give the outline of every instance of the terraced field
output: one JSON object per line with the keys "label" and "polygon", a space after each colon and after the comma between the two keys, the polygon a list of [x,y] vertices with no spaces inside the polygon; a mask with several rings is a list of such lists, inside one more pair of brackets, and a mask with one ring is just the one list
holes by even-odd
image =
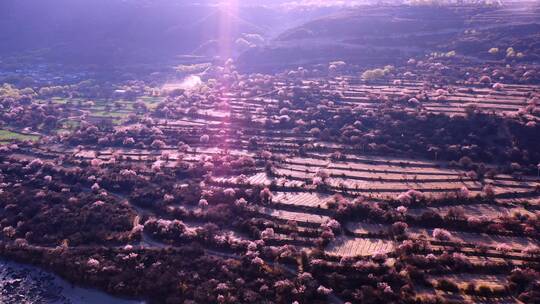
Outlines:
{"label": "terraced field", "polygon": [[[512,250],[522,251],[528,247],[538,247],[539,243],[535,240],[530,238],[520,237],[500,236],[481,233],[474,233],[450,231],[451,237],[449,241],[465,244],[480,246],[490,247],[494,249],[498,248],[502,245],[506,248],[512,248]],[[414,238],[424,238],[430,240],[436,240],[433,237],[433,230],[427,229],[409,228],[408,233]]]}
{"label": "terraced field", "polygon": [[391,253],[394,249],[394,242],[388,240],[361,238],[356,238],[340,237],[333,241],[327,248],[328,254],[340,257],[363,257],[367,256],[370,257],[379,254],[384,254]]}
{"label": "terraced field", "polygon": [[[275,172],[277,176],[302,181],[308,183],[323,169],[329,176],[326,180],[326,184],[333,189],[346,192],[384,199],[395,198],[401,193],[413,189],[421,191],[426,194],[437,195],[456,192],[465,186],[473,195],[481,192],[483,185],[481,181],[467,176],[467,172],[462,170],[447,168],[436,162],[412,160],[408,159],[382,159],[366,157],[362,158],[346,156],[348,161],[333,161],[329,159],[325,160],[309,158],[297,158],[285,159],[283,163],[278,165]],[[483,183],[492,184],[496,194],[502,196],[514,193],[534,193],[539,181],[535,179],[519,179],[504,175],[497,175],[490,179],[485,179]]]}
{"label": "terraced field", "polygon": [[317,215],[308,213],[304,213],[288,211],[272,209],[268,208],[262,208],[259,212],[263,215],[269,216],[283,221],[292,221],[300,223],[307,225],[312,225],[319,226],[329,220],[330,218],[326,216]]}
{"label": "terraced field", "polygon": [[[343,104],[355,107],[373,108],[378,106],[381,101],[375,101],[368,96],[373,94],[382,100],[400,99],[407,100],[421,93],[427,99],[420,102],[419,106],[429,112],[450,115],[465,115],[467,108],[472,106],[481,111],[500,114],[509,114],[518,112],[531,104],[531,94],[538,94],[540,87],[536,85],[522,85],[508,84],[499,89],[494,89],[490,87],[472,86],[462,86],[458,85],[452,86],[451,90],[431,89],[426,90],[423,82],[410,82],[405,79],[396,79],[400,84],[388,84],[372,85],[362,83],[361,79],[347,78],[343,79],[336,79],[336,84],[340,83],[335,89],[343,94]],[[411,111],[415,111],[415,107],[405,107]],[[538,116],[533,119],[538,120]]]}
{"label": "terraced field", "polygon": [[[193,88],[167,84],[162,92],[143,90],[132,98],[96,99],[73,97],[36,98],[34,108],[21,98],[19,116],[8,114],[10,130],[22,130],[21,120],[41,119],[23,134],[7,131],[0,135],[0,185],[0,252],[15,256],[28,251],[28,260],[59,267],[65,256],[74,252],[90,256],[70,258],[80,273],[67,272],[83,280],[94,280],[98,270],[108,274],[121,268],[136,272],[129,283],[119,274],[113,283],[103,280],[95,284],[121,293],[134,294],[126,286],[138,286],[141,275],[150,281],[166,276],[168,286],[176,286],[169,303],[199,297],[201,303],[258,303],[271,298],[280,303],[364,303],[367,298],[379,303],[445,303],[445,298],[461,302],[517,303],[530,301],[540,279],[540,184],[536,164],[540,157],[537,140],[539,115],[536,105],[540,89],[533,81],[537,68],[532,63],[497,62],[493,68],[482,61],[463,57],[440,58],[429,55],[387,69],[379,79],[364,79],[365,67],[337,63],[343,70],[320,66],[269,75],[243,74],[230,66],[209,68]],[[198,265],[211,267],[207,273],[184,272],[185,254],[206,259]],[[491,22],[499,16],[495,13],[477,17],[473,24]],[[175,256],[165,272],[159,258]],[[210,298],[199,286],[218,292]],[[231,293],[247,284],[254,290]],[[240,269],[249,276],[232,275]],[[51,113],[59,114],[57,122]]]}
{"label": "terraced field", "polygon": [[504,206],[493,204],[472,204],[474,205],[450,206],[434,207],[409,209],[407,213],[414,216],[420,216],[426,212],[433,212],[441,215],[442,216],[447,216],[453,212],[458,208],[457,210],[468,218],[473,217],[483,217],[495,220],[501,217],[508,217],[517,215],[530,216],[535,216],[538,212],[535,210],[528,210],[519,206]]}

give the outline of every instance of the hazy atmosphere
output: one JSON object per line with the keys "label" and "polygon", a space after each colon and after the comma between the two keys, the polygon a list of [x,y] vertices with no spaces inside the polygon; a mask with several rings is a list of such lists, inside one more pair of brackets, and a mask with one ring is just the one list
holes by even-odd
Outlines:
{"label": "hazy atmosphere", "polygon": [[367,304],[540,303],[540,1],[470,0],[384,0],[377,1],[271,0],[0,0],[0,303],[109,304],[274,304]]}

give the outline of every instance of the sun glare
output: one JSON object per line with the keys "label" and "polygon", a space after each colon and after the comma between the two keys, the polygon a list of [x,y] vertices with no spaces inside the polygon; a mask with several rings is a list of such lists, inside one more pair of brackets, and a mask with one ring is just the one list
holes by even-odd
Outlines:
{"label": "sun glare", "polygon": [[188,304],[409,303],[540,303],[540,0],[0,0],[0,304],[52,302],[126,304],[180,303]]}
{"label": "sun glare", "polygon": [[239,0],[228,0],[220,4],[219,17],[219,53],[221,58],[225,60],[232,56],[233,38],[234,30],[233,26],[234,20],[238,14],[239,4]]}

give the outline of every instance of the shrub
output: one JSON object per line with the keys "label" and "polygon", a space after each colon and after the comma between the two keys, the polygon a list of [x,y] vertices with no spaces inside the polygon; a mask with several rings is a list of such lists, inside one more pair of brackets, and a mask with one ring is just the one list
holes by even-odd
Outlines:
{"label": "shrub", "polygon": [[489,286],[485,285],[480,285],[478,288],[478,293],[479,295],[487,297],[492,295],[493,291],[492,290]]}
{"label": "shrub", "polygon": [[361,76],[364,80],[373,80],[382,78],[388,74],[392,71],[394,67],[392,66],[385,66],[383,69],[379,68],[364,71]]}
{"label": "shrub", "polygon": [[449,280],[445,279],[442,279],[437,282],[437,288],[444,291],[451,292],[459,292],[459,288],[457,284]]}
{"label": "shrub", "polygon": [[451,239],[452,236],[450,232],[444,229],[436,228],[435,230],[434,228],[432,235],[435,239],[443,241],[447,241]]}
{"label": "shrub", "polygon": [[476,292],[476,284],[473,282],[469,282],[471,283],[468,283],[465,291],[467,294],[475,294]]}
{"label": "shrub", "polygon": [[490,77],[485,75],[483,76],[479,79],[479,81],[480,83],[485,84],[490,84],[492,81]]}
{"label": "shrub", "polygon": [[375,69],[371,70],[368,70],[362,73],[362,78],[366,80],[373,80],[381,78],[385,76],[385,73],[383,69]]}
{"label": "shrub", "polygon": [[498,54],[499,52],[499,48],[493,47],[494,48],[490,48],[488,51],[488,53],[492,54],[493,55]]}

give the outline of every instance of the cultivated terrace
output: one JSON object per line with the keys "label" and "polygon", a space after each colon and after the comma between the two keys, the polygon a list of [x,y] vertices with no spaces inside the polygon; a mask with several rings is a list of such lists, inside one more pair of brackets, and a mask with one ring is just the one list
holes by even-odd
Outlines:
{"label": "cultivated terrace", "polygon": [[87,81],[74,85],[19,88],[8,85],[0,86],[0,122],[2,130],[0,153],[0,254],[18,261],[40,265],[76,283],[96,287],[117,295],[146,299],[156,303],[459,303],[486,301],[490,303],[540,303],[540,69],[509,48],[506,56],[488,64],[449,52],[411,59],[399,65],[367,68],[341,62],[306,66],[271,74],[243,74],[229,61],[210,67],[202,76],[202,84],[188,89],[162,89],[153,82],[135,81],[116,84]]}

